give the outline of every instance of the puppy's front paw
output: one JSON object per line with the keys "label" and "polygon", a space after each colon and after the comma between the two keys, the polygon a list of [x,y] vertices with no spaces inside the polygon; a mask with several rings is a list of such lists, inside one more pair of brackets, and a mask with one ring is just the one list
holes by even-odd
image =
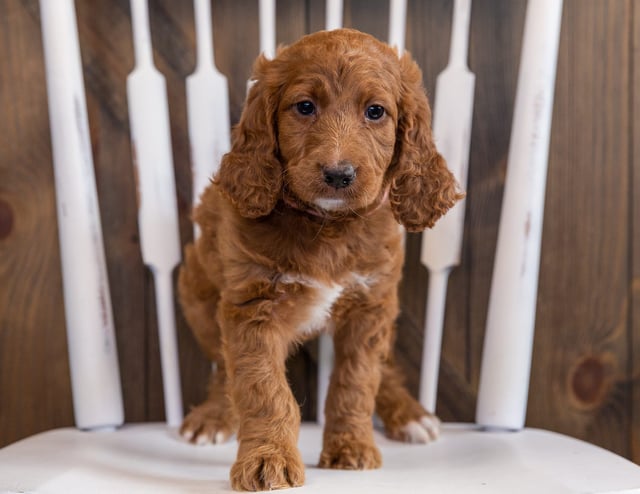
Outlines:
{"label": "puppy's front paw", "polygon": [[228,440],[230,436],[234,434],[236,430],[236,421],[233,414],[228,410],[226,410],[218,404],[207,402],[193,408],[184,420],[180,429],[180,434],[188,441],[198,445],[202,445],[211,443],[216,444],[220,444]]}
{"label": "puppy's front paw", "polygon": [[251,491],[273,490],[301,486],[304,482],[304,465],[297,449],[282,451],[283,448],[269,445],[262,445],[255,448],[248,448],[246,453],[240,456],[234,464],[231,470],[231,485],[234,490]]}
{"label": "puppy's front paw", "polygon": [[377,447],[372,443],[353,441],[345,441],[326,444],[322,451],[319,463],[319,468],[327,468],[353,470],[373,469],[380,468],[382,464],[382,459],[381,454]]}

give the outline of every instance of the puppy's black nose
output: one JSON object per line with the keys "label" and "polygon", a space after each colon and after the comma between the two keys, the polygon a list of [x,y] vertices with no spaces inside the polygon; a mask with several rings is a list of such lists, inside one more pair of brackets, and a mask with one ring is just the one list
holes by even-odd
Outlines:
{"label": "puppy's black nose", "polygon": [[355,170],[351,164],[347,164],[343,165],[340,165],[336,167],[326,168],[323,169],[324,180],[326,184],[337,189],[345,188],[349,186],[354,182],[356,175]]}

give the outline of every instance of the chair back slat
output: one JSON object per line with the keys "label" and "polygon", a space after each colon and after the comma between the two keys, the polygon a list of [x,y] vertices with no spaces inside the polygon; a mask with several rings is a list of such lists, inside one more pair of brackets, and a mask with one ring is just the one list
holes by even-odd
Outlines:
{"label": "chair back slat", "polygon": [[59,241],[60,243],[66,326],[75,422],[78,428],[89,429],[116,427],[124,422],[123,404],[114,327],[93,163],[75,10],[73,0],[62,0],[55,2],[40,0],[40,6],[56,193]]}
{"label": "chair back slat", "polygon": [[[191,156],[193,207],[198,203],[202,194],[217,171],[222,158],[230,149],[229,91],[227,78],[217,68],[215,63],[210,0],[195,0],[194,5],[197,48],[197,64],[194,72],[186,78],[186,89],[188,128]],[[199,236],[199,227],[194,223],[194,239]]]}
{"label": "chair back slat", "polygon": [[396,47],[400,56],[403,54],[405,46],[406,30],[406,20],[407,4],[406,0],[390,0],[389,27],[388,41],[389,45]]}
{"label": "chair back slat", "polygon": [[275,58],[276,48],[276,11],[275,0],[259,0],[260,46],[260,51],[269,59]]}
{"label": "chair back slat", "polygon": [[518,430],[524,426],[526,413],[534,331],[545,190],[562,7],[562,0],[528,0],[510,143],[505,186],[490,296],[479,386],[476,421],[483,426]]}
{"label": "chair back slat", "polygon": [[[467,181],[475,89],[475,76],[467,66],[468,36],[470,24],[471,0],[454,0],[449,62],[437,78],[433,108],[433,136],[437,147],[463,191],[467,188]],[[419,400],[427,410],[435,412],[439,372],[442,336],[449,274],[461,261],[466,201],[462,199],[430,229],[425,230],[422,235],[421,261],[429,271],[429,288],[426,302],[423,349]]]}
{"label": "chair back slat", "polygon": [[156,306],[166,421],[173,427],[181,424],[183,412],[175,319],[172,273],[181,260],[179,225],[167,91],[164,77],[153,64],[147,0],[130,0],[135,54],[135,66],[127,78],[127,96],[134,168],[137,179],[138,207],[138,222],[142,259],[153,275],[156,298]]}
{"label": "chair back slat", "polygon": [[[531,359],[547,162],[562,0],[530,0],[528,4],[503,205],[492,285],[478,401],[477,421],[484,426],[518,429],[524,424]],[[68,332],[76,422],[80,428],[122,424],[122,400],[93,169],[73,0],[62,0],[56,3],[40,0],[53,144]],[[195,0],[195,16],[208,16],[198,20],[198,53],[208,55],[209,78],[198,86],[195,80],[202,67],[199,55],[198,67],[187,83],[188,112],[194,176],[208,156],[215,156],[216,163],[229,148],[228,93],[226,78],[215,69],[208,0]],[[170,323],[159,322],[167,417],[174,426],[181,419],[179,384],[178,360],[173,313],[159,307],[159,316]],[[320,337],[318,367],[318,421],[323,423],[324,407],[333,361],[333,346],[330,336]],[[260,26],[260,51],[270,58],[275,57],[275,0],[259,0]],[[404,51],[406,26],[406,0],[390,0],[389,21],[389,43]],[[136,63],[154,70],[147,15],[147,32],[134,29]],[[343,0],[326,0],[326,30],[342,27]],[[425,354],[435,365],[422,365],[422,381],[437,381],[440,339],[436,339],[437,354],[425,348]],[[166,108],[166,104],[138,108],[130,93],[131,131],[139,127],[134,112],[141,112],[158,123],[157,107]],[[161,189],[175,191],[174,175],[166,171],[152,180],[141,176],[143,193],[154,179]],[[167,108],[161,119],[167,129],[154,138],[154,147],[168,149],[170,172],[172,168]],[[166,276],[156,276],[157,299],[172,299],[173,293]],[[88,392],[86,365],[92,365],[100,380],[100,396]],[[204,100],[203,84],[210,84],[214,76],[221,89],[207,92],[219,96],[214,100]],[[146,17],[146,0],[131,0],[133,18],[142,7]],[[432,276],[430,292],[438,279],[445,281],[441,306],[445,306],[447,270],[445,278]],[[170,216],[177,215],[176,201],[165,201]],[[87,213],[71,222],[67,212]],[[146,260],[155,274],[167,271]],[[432,389],[428,408],[435,410],[435,393]],[[195,194],[201,193],[203,179],[193,185]],[[144,146],[142,137],[132,135],[136,146]],[[434,105],[434,123],[442,110]],[[212,145],[209,134],[222,136]],[[213,122],[212,113],[226,117]],[[203,175],[213,175],[216,164]],[[91,361],[78,360],[81,353]],[[198,134],[198,127],[209,129]],[[208,108],[208,116],[199,111]],[[72,249],[84,248],[80,254]],[[166,94],[158,99],[166,102]],[[87,333],[86,327],[97,329]]]}

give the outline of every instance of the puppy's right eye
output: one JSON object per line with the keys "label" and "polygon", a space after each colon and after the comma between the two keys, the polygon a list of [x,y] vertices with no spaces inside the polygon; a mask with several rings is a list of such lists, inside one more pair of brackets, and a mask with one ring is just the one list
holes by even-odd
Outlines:
{"label": "puppy's right eye", "polygon": [[315,105],[310,101],[303,101],[296,104],[296,108],[299,114],[307,116],[312,115],[315,113],[316,109]]}

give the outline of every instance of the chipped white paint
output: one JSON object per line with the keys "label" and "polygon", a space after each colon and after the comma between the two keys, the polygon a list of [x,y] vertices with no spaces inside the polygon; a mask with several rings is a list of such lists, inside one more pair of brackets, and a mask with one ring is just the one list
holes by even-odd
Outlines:
{"label": "chipped white paint", "polygon": [[533,2],[528,1],[521,57],[501,215],[487,318],[476,415],[476,422],[484,426],[511,429],[521,429],[525,422],[535,321],[545,191],[556,69],[563,2],[556,0],[540,0]]}
{"label": "chipped white paint", "polygon": [[124,422],[124,414],[113,316],[104,249],[87,112],[75,9],[73,0],[53,2],[41,0],[40,4],[54,170],[66,325],[75,423],[81,429],[96,429],[119,426]]}

